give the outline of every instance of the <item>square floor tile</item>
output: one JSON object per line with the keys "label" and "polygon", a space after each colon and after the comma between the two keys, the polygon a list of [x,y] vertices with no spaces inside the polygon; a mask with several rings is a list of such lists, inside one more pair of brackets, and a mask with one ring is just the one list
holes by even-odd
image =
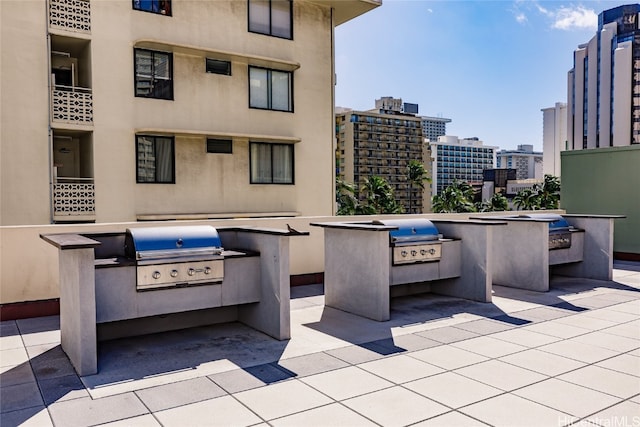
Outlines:
{"label": "square floor tile", "polygon": [[96,425],[97,424],[120,420],[145,414],[149,412],[138,398],[132,393],[126,393],[99,399],[81,398],[53,403],[48,407],[51,417],[56,425],[61,425],[67,427]]}
{"label": "square floor tile", "polygon": [[221,396],[227,393],[212,381],[206,377],[192,379],[149,388],[136,391],[135,393],[152,412],[156,412],[162,410],[210,399]]}
{"label": "square floor tile", "polygon": [[582,368],[559,376],[558,379],[566,381],[625,399],[640,393],[640,378],[635,376],[628,375],[608,369],[597,366],[587,366]]}
{"label": "square floor tile", "polygon": [[536,349],[532,349],[526,351],[508,355],[498,359],[498,360],[546,375],[555,376],[587,365],[585,363],[563,357],[555,354],[542,351]]}
{"label": "square floor tile", "polygon": [[466,377],[503,390],[508,391],[512,390],[546,379],[546,376],[535,372],[512,365],[496,360],[488,361],[458,369],[455,372]]}
{"label": "square floor tile", "polygon": [[43,405],[30,408],[8,412],[2,412],[0,415],[0,425],[3,426],[38,427],[53,427],[53,423],[46,408]]}
{"label": "square floor tile", "polygon": [[480,336],[480,335],[474,332],[469,331],[462,329],[456,328],[452,326],[446,326],[448,327],[443,327],[415,333],[417,335],[443,343],[451,343],[468,339]]}
{"label": "square floor tile", "polygon": [[615,426],[633,426],[638,425],[640,417],[640,404],[630,401],[626,401],[602,411],[587,418],[587,420],[597,425],[606,427]]}
{"label": "square floor tile", "polygon": [[581,314],[575,315],[557,319],[552,322],[560,323],[594,331],[607,328],[618,325],[616,322],[610,321]]}
{"label": "square floor tile", "polygon": [[23,348],[24,344],[20,335],[11,335],[7,336],[0,336],[0,350],[6,350],[10,349]]}
{"label": "square floor tile", "polygon": [[603,308],[605,309],[591,310],[582,314],[587,317],[592,317],[617,323],[622,324],[637,319],[637,316],[632,314],[613,310],[609,308]]}
{"label": "square floor tile", "polygon": [[248,426],[261,422],[261,419],[231,396],[220,397],[170,409],[158,412],[154,414],[164,427],[169,427],[174,426],[178,427],[187,426],[193,427],[200,426],[218,426],[222,427],[231,426]]}
{"label": "square floor tile", "polygon": [[525,350],[529,348],[520,345],[486,336],[475,338],[452,344],[450,345],[491,358],[495,358]]}
{"label": "square floor tile", "polygon": [[602,332],[614,335],[640,340],[640,325],[636,322],[632,322],[624,324],[601,330]]}
{"label": "square floor tile", "polygon": [[352,364],[357,364],[383,358],[384,355],[372,350],[356,345],[348,346],[326,351],[326,353],[340,359]]}
{"label": "square floor tile", "polygon": [[454,325],[454,327],[468,331],[484,335],[511,329],[515,327],[514,325],[502,322],[485,319],[481,319],[475,321],[467,322]]}
{"label": "square floor tile", "polygon": [[85,397],[89,397],[89,393],[84,386],[78,376],[74,374],[66,376],[52,378],[40,380],[38,382],[44,400],[47,405],[60,401],[68,400]]}
{"label": "square floor tile", "polygon": [[292,380],[284,382],[273,384],[269,386],[246,391],[235,394],[234,397],[265,420],[269,420],[332,403],[331,399],[298,380]]}
{"label": "square floor tile", "polygon": [[520,328],[501,332],[491,335],[491,338],[498,339],[516,344],[527,347],[532,348],[558,341],[560,340],[560,338],[547,335]]}
{"label": "square floor tile", "polygon": [[399,384],[443,372],[443,369],[433,365],[405,355],[399,355],[357,365],[361,368],[394,383]]}
{"label": "square floor tile", "polygon": [[549,344],[538,348],[539,350],[555,354],[564,357],[587,363],[594,363],[618,355],[616,351],[579,342],[574,339],[569,339],[558,342]]}
{"label": "square floor tile", "polygon": [[352,427],[361,426],[376,426],[378,425],[348,408],[338,403],[334,403],[329,405],[313,409],[285,417],[270,421],[271,425],[277,427],[284,427],[288,426],[292,427],[309,426],[348,426]]}
{"label": "square floor tile", "polygon": [[25,363],[28,363],[28,357],[25,348],[13,348],[15,349],[0,350],[0,367],[11,367]]}
{"label": "square floor tile", "polygon": [[37,406],[43,406],[44,404],[37,385],[35,381],[26,383],[9,386],[0,386],[0,411],[5,412],[14,411]]}
{"label": "square floor tile", "polygon": [[460,411],[486,423],[496,427],[503,427],[530,426],[534,427],[545,426],[558,426],[567,425],[576,419],[568,414],[567,414],[510,394],[505,394],[475,404],[461,409]]}
{"label": "square floor tile", "polygon": [[418,422],[438,415],[449,411],[448,408],[440,404],[404,388],[396,386],[394,387],[351,399],[343,401],[343,404],[379,424],[390,427],[397,426],[404,426]]}
{"label": "square floor tile", "polygon": [[446,345],[438,347],[427,349],[411,353],[410,356],[448,370],[455,369],[489,360],[487,357],[458,348],[451,345]]}
{"label": "square floor tile", "polygon": [[20,319],[16,320],[16,323],[20,332],[22,335],[49,331],[53,331],[60,330],[60,318],[58,314],[54,316],[46,316],[30,318]]}
{"label": "square floor tile", "polygon": [[280,360],[277,364],[280,367],[290,372],[294,376],[300,377],[312,375],[348,366],[348,363],[342,360],[325,353],[320,352],[293,358]]}
{"label": "square floor tile", "polygon": [[605,328],[605,330],[594,332],[573,338],[572,340],[575,341],[620,352],[624,352],[640,348],[640,340],[620,336],[607,333]]}
{"label": "square floor tile", "polygon": [[512,393],[527,399],[547,406],[568,414],[581,418],[619,402],[620,399],[594,390],[556,379],[551,378],[547,380],[531,385],[515,391]]}
{"label": "square floor tile", "polygon": [[489,398],[503,393],[503,391],[457,374],[452,372],[447,372],[404,384],[405,387],[433,400],[453,408],[457,408]]}
{"label": "square floor tile", "polygon": [[214,374],[207,376],[228,393],[235,393],[252,389],[285,380],[292,379],[291,374],[287,373],[271,364],[266,364],[244,369],[235,369]]}
{"label": "square floor tile", "polygon": [[30,364],[26,362],[15,366],[6,366],[0,368],[0,387],[4,387],[14,385],[27,383],[31,382],[35,382],[35,377],[32,371]]}
{"label": "square floor tile", "polygon": [[52,343],[59,344],[60,342],[60,330],[51,330],[53,331],[36,332],[22,335],[25,346],[32,346]]}
{"label": "square floor tile", "polygon": [[418,334],[406,334],[404,335],[400,335],[382,340],[377,341],[379,344],[388,346],[392,348],[399,348],[408,351],[415,351],[438,346],[442,344],[439,341],[424,337]]}
{"label": "square floor tile", "polygon": [[619,311],[636,315],[640,315],[640,300],[636,300],[628,302],[611,306],[610,309],[617,311]]}
{"label": "square floor tile", "polygon": [[393,386],[394,384],[379,377],[358,367],[353,366],[302,378],[301,381],[336,400],[342,400],[361,395]]}
{"label": "square floor tile", "polygon": [[589,329],[569,325],[561,323],[557,323],[555,320],[524,326],[522,329],[544,334],[565,339],[585,334],[591,332]]}
{"label": "square floor tile", "polygon": [[486,424],[460,413],[454,411],[412,425],[412,427],[451,427],[455,426],[474,427],[486,427]]}
{"label": "square floor tile", "polygon": [[107,423],[98,425],[101,427],[162,427],[160,423],[156,419],[153,415],[147,414],[143,415],[112,422]]}
{"label": "square floor tile", "polygon": [[619,372],[640,377],[640,358],[632,355],[627,354],[623,354],[618,356],[598,362],[596,365],[602,367],[613,370]]}
{"label": "square floor tile", "polygon": [[527,320],[538,321],[544,321],[551,320],[573,314],[566,310],[562,310],[557,308],[549,307],[539,307],[530,309],[516,312],[512,314],[515,318],[516,317]]}

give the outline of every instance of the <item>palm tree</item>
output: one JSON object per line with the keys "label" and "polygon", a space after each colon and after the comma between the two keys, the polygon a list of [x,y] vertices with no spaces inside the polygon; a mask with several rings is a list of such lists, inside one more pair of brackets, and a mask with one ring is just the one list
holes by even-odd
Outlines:
{"label": "palm tree", "polygon": [[409,213],[412,213],[413,195],[413,186],[415,185],[424,191],[424,181],[430,182],[431,180],[427,175],[427,173],[423,164],[417,160],[413,159],[408,162],[407,168],[407,180],[409,184]]}
{"label": "palm tree", "polygon": [[474,192],[473,187],[465,181],[455,181],[438,194],[432,197],[432,210],[437,213],[450,213],[473,212],[476,210],[473,202]]}
{"label": "palm tree", "polygon": [[557,177],[549,174],[545,174],[543,182],[541,186],[536,185],[534,188],[537,192],[539,205],[539,209],[557,209],[559,205],[560,191],[560,179]]}
{"label": "palm tree", "polygon": [[346,182],[336,177],[336,200],[337,208],[336,215],[354,215],[357,209],[358,201],[355,195],[356,190],[354,185]]}
{"label": "palm tree", "polygon": [[491,198],[486,200],[482,202],[477,204],[477,210],[480,212],[508,211],[508,200],[503,194],[499,193],[494,193]]}
{"label": "palm tree", "polygon": [[395,199],[393,189],[385,179],[379,176],[371,176],[366,178],[361,190],[366,197],[366,204],[361,204],[357,209],[357,213],[364,214],[391,214],[402,213],[403,210],[401,205],[399,205]]}
{"label": "palm tree", "polygon": [[522,208],[524,210],[534,210],[539,207],[538,199],[538,193],[534,189],[526,188],[517,193],[513,200],[514,204],[518,209]]}

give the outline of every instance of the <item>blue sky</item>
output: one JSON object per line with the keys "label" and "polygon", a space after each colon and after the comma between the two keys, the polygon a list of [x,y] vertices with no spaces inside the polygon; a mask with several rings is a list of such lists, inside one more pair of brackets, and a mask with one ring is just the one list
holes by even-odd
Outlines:
{"label": "blue sky", "polygon": [[542,109],[567,100],[567,71],[572,68],[573,52],[579,44],[588,42],[597,31],[597,14],[606,9],[633,2],[606,1],[567,2],[534,0],[500,1],[473,1],[383,0],[382,6],[336,28],[336,105],[362,111],[373,108],[376,99],[382,96],[393,96],[407,102],[419,104],[419,115],[440,116],[452,119],[447,128],[447,134],[462,137],[478,137],[486,144],[514,150],[518,144],[533,144],[535,149],[542,151]]}

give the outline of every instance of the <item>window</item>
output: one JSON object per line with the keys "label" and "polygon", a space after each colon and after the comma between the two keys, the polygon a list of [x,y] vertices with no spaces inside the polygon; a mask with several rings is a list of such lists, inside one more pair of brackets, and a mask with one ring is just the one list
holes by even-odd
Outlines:
{"label": "window", "polygon": [[136,160],[137,166],[136,183],[175,183],[174,137],[169,137],[138,135],[136,138]]}
{"label": "window", "polygon": [[206,142],[206,149],[207,153],[232,154],[232,141],[228,140],[216,139],[208,138]]}
{"label": "window", "polygon": [[134,49],[135,77],[135,96],[171,100],[173,99],[172,64],[172,54],[164,52],[154,51],[139,49]]}
{"label": "window", "polygon": [[281,38],[292,39],[292,0],[248,0],[248,9],[249,31]]}
{"label": "window", "polygon": [[250,143],[250,182],[253,184],[263,183],[264,184],[294,184],[294,154],[293,145],[285,144]]}
{"label": "window", "polygon": [[249,103],[251,108],[257,108],[291,112],[293,111],[292,94],[292,73],[290,72],[259,68],[255,67],[249,67]]}
{"label": "window", "polygon": [[133,9],[137,10],[150,12],[164,15],[171,16],[171,0],[133,0]]}
{"label": "window", "polygon": [[231,76],[231,64],[229,61],[225,61],[206,58],[206,72],[211,73],[225,75]]}

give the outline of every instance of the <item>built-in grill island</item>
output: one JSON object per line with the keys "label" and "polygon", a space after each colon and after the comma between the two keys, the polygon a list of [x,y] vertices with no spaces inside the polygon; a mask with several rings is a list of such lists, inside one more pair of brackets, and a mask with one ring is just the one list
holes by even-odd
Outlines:
{"label": "built-in grill island", "polygon": [[180,226],[171,225],[131,227],[120,233],[64,234],[42,235],[43,239],[58,248],[60,279],[60,321],[62,346],[80,376],[97,373],[97,342],[108,339],[225,322],[239,321],[280,340],[290,338],[290,311],[289,237],[293,235],[309,235],[305,232],[247,227],[219,227],[197,224]]}
{"label": "built-in grill island", "polygon": [[140,291],[174,287],[222,283],[224,276],[224,263],[223,250],[218,232],[213,226],[186,226],[135,228],[126,229],[124,251],[126,257],[136,261],[136,290]]}
{"label": "built-in grill island", "polygon": [[496,232],[493,248],[494,268],[494,284],[544,292],[549,290],[550,277],[554,274],[607,280],[611,280],[613,253],[613,220],[621,216],[583,215],[574,215],[551,212],[485,216],[477,219],[490,220],[505,220],[507,225]]}
{"label": "built-in grill island", "polygon": [[431,292],[486,302],[491,301],[491,272],[487,265],[486,253],[490,239],[490,228],[500,222],[491,223],[460,221],[432,221],[423,217],[397,219],[376,219],[371,221],[311,223],[324,229],[324,241],[325,269],[324,273],[325,305],[380,321],[390,320],[390,297],[426,292]]}

